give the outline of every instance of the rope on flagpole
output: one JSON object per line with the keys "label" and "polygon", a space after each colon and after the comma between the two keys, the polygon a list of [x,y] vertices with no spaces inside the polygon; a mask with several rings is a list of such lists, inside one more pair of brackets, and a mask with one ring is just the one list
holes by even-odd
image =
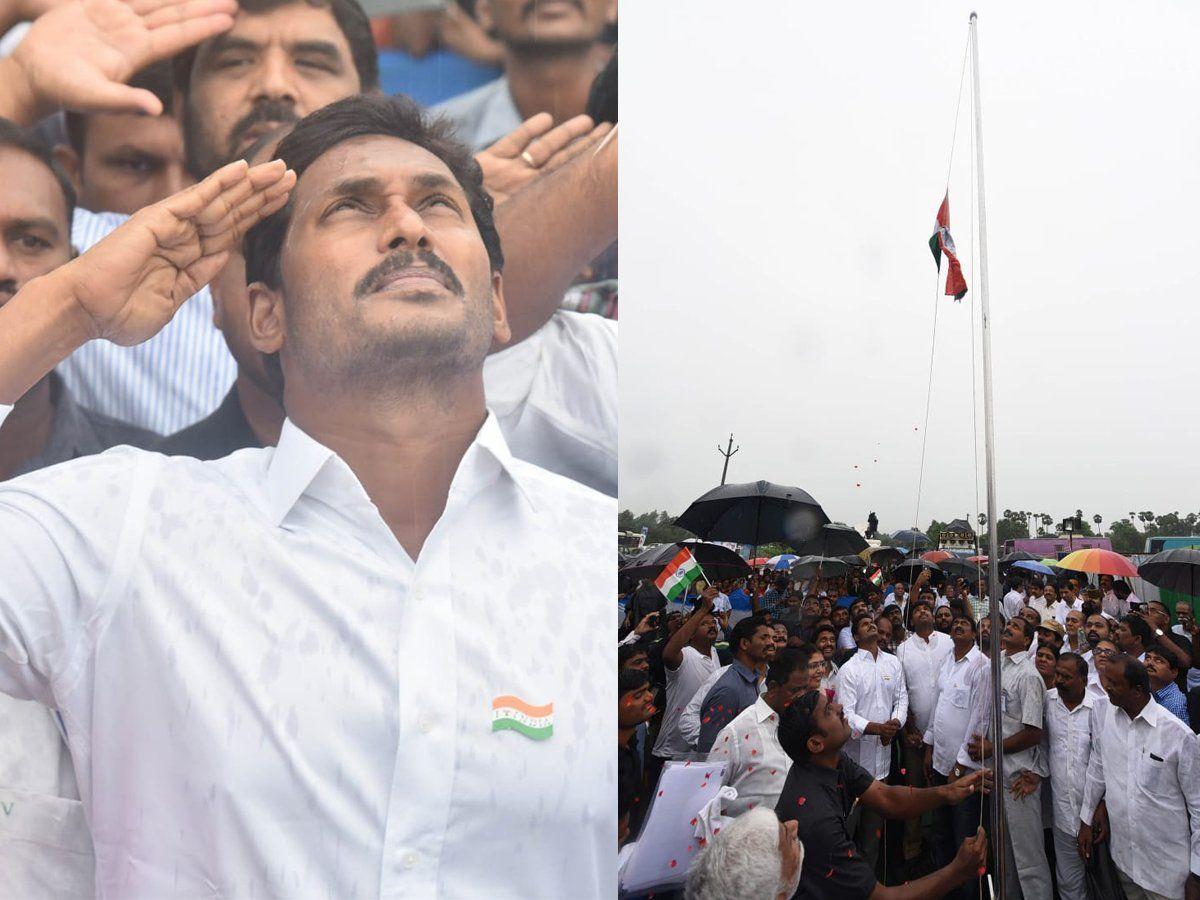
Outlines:
{"label": "rope on flagpole", "polygon": [[[939,266],[935,276],[934,297],[934,309],[926,401],[916,497],[915,502],[913,528],[919,530],[919,512],[926,456],[929,419],[930,415],[934,369],[938,313],[940,305],[938,291],[941,279]],[[965,46],[960,73],[960,82],[957,94],[955,114],[950,147],[945,189],[947,195],[951,175],[961,107],[966,65],[970,43],[968,30],[968,38]]]}

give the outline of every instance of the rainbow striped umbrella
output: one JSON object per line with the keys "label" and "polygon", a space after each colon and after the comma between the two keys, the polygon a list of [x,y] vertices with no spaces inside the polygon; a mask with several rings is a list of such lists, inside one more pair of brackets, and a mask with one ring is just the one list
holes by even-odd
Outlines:
{"label": "rainbow striped umbrella", "polygon": [[1138,571],[1132,562],[1125,557],[1112,551],[1096,548],[1088,548],[1072,552],[1056,563],[1059,568],[1075,571],[1098,574],[1105,574],[1121,577],[1138,577]]}

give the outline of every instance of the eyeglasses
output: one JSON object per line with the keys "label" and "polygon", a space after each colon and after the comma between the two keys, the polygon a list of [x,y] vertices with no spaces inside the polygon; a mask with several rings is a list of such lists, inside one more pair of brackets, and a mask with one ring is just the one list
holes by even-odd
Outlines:
{"label": "eyeglasses", "polygon": [[1094,651],[1094,655],[1099,658],[1103,658],[1105,659],[1110,658],[1115,655],[1115,651],[1106,649],[1099,649]]}

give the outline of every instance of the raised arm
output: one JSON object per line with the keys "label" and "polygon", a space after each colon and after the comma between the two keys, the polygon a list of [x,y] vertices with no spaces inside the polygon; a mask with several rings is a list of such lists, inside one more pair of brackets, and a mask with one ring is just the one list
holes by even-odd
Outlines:
{"label": "raised arm", "polygon": [[241,161],[228,165],[196,185],[139,211],[86,253],[46,275],[30,281],[0,309],[0,404],[12,404],[58,363],[88,339],[103,338],[122,345],[138,344],[160,331],[184,301],[215,276],[247,230],[283,205],[296,178],[280,160],[250,169]]}
{"label": "raised arm", "polygon": [[0,115],[27,126],[61,108],[86,112],[140,112],[158,116],[163,106],[151,91],[128,87],[124,82],[147,64],[170,57],[184,49],[231,28],[237,8],[236,0],[70,0],[39,16],[11,56],[0,61]]}
{"label": "raised arm", "polygon": [[694,635],[704,614],[711,612],[716,594],[715,588],[709,587],[702,595],[701,604],[693,614],[686,619],[664,647],[662,656],[665,667],[673,671],[678,668],[683,659],[682,652]]}

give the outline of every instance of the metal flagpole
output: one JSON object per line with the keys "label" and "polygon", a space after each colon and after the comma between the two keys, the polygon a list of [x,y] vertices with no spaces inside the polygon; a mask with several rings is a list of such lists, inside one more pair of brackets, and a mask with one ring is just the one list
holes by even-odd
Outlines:
{"label": "metal flagpole", "polygon": [[991,823],[996,898],[1006,896],[1006,873],[1004,867],[1004,801],[1002,731],[1000,635],[1001,631],[999,565],[995,484],[994,436],[990,319],[984,179],[982,121],[977,28],[977,13],[970,14],[970,28],[973,68],[974,108],[977,166],[980,302],[982,325],[981,337],[983,360],[985,455],[989,549],[989,587],[991,611],[992,736],[994,781],[990,797]]}

